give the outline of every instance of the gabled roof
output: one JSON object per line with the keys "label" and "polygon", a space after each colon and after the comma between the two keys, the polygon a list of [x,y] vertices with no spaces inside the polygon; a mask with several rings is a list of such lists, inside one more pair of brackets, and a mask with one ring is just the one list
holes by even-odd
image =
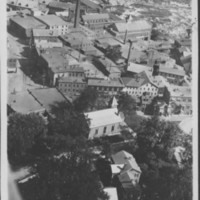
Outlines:
{"label": "gabled roof", "polygon": [[151,71],[152,68],[148,66],[134,63],[130,62],[128,66],[127,71],[129,71],[135,73],[141,73],[143,71]]}
{"label": "gabled roof", "polygon": [[121,173],[125,172],[129,170],[133,170],[132,169],[140,173],[141,173],[141,170],[136,161],[134,157],[129,153],[123,150],[111,156],[112,159],[115,164],[125,164],[125,165]]}
{"label": "gabled roof", "polygon": [[127,22],[128,23],[124,22],[125,23],[121,22],[115,23],[115,26],[118,32],[126,32],[126,30],[129,31],[140,31],[148,29],[151,29],[152,27],[151,23],[144,20],[137,20],[139,21]]}
{"label": "gabled roof", "polygon": [[159,67],[159,72],[161,72],[171,74],[182,76],[185,76],[185,71],[183,70],[178,69],[174,68],[173,68],[162,66]]}
{"label": "gabled roof", "polygon": [[101,7],[99,5],[89,0],[81,0],[81,4],[82,4],[89,7],[93,9],[98,9]]}
{"label": "gabled roof", "polygon": [[118,176],[121,183],[124,189],[129,189],[133,188],[133,187],[135,184],[135,179],[134,175],[131,171],[127,171],[123,173]]}
{"label": "gabled roof", "polygon": [[122,123],[123,121],[123,119],[117,114],[118,112],[117,108],[109,108],[111,109],[107,109],[96,111],[85,113],[85,115],[90,121],[89,127],[92,128],[103,126],[105,126],[111,124]]}

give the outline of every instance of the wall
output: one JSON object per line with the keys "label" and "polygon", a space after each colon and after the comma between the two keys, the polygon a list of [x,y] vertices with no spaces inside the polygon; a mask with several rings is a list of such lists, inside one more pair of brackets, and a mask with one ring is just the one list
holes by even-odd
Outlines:
{"label": "wall", "polygon": [[[104,126],[102,126],[94,128],[91,129],[89,135],[89,139],[92,139],[96,137],[100,137],[109,135],[113,134],[112,135],[119,133],[120,129],[120,123],[115,123],[117,124],[112,124]],[[104,133],[103,134],[104,127],[108,127],[106,128],[106,132]],[[111,131],[112,127],[113,125],[114,127],[114,131]],[[98,134],[95,134],[95,132],[98,128]]]}

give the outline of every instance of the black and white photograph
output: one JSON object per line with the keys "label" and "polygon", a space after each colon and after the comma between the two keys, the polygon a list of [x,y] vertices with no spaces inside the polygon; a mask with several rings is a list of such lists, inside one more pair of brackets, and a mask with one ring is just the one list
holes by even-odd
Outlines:
{"label": "black and white photograph", "polygon": [[1,41],[5,41],[6,47],[1,47],[1,60],[6,61],[1,63],[1,100],[1,143],[1,184],[1,194],[9,200],[198,200],[198,127],[197,114],[199,66],[198,59],[198,39],[197,0],[5,0],[5,35]]}

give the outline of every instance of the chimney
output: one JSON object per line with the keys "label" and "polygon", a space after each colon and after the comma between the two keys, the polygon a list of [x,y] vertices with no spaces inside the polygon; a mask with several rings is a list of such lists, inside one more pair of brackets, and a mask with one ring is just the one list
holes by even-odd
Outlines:
{"label": "chimney", "polygon": [[124,44],[126,44],[127,34],[127,28],[126,30],[124,40]]}
{"label": "chimney", "polygon": [[131,51],[132,47],[132,43],[133,43],[130,39],[129,41],[130,43],[128,55],[126,62],[126,72],[128,67]]}
{"label": "chimney", "polygon": [[77,0],[76,3],[75,17],[74,24],[74,28],[78,28],[79,24],[80,12],[80,6],[81,0]]}

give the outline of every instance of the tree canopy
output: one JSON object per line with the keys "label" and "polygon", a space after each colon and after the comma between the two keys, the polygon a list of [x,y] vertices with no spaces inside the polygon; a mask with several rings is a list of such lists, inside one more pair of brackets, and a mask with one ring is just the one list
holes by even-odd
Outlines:
{"label": "tree canopy", "polygon": [[32,199],[43,200],[47,199],[50,200],[62,200],[66,199],[73,200],[97,200],[99,199],[104,200],[108,200],[107,195],[103,192],[98,176],[92,167],[91,162],[91,158],[85,155],[85,152],[81,151],[74,144],[68,152],[60,156],[44,159],[46,160],[41,160],[36,169],[37,176],[31,186],[31,182],[29,186],[32,190],[27,192],[26,185],[22,186],[23,190],[23,196],[28,200],[34,200]]}
{"label": "tree canopy", "polygon": [[125,115],[129,115],[131,112],[132,114],[135,113],[136,109],[136,103],[135,99],[130,96],[129,94],[122,92],[117,96],[118,107],[117,107],[119,112],[123,112]]}
{"label": "tree canopy", "polygon": [[31,114],[25,115],[17,113],[14,113],[9,116],[8,121],[8,158],[10,163],[15,165],[16,163],[17,165],[25,159],[25,156],[27,159],[30,155],[29,153],[35,144],[37,139],[38,138],[46,134],[46,126],[44,120],[39,115],[35,114]]}

